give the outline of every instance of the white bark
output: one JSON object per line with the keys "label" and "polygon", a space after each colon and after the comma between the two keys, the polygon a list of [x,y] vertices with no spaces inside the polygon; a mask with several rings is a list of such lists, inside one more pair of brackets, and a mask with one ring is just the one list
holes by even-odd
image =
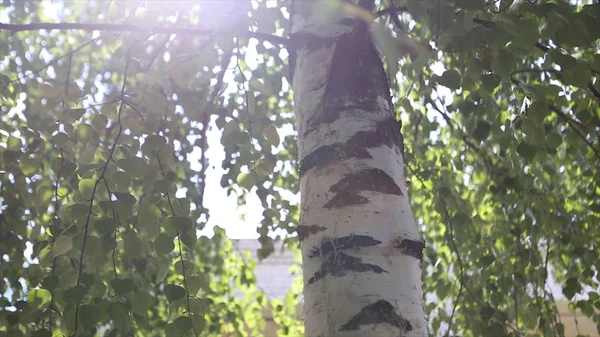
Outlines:
{"label": "white bark", "polygon": [[302,18],[297,14],[292,17],[296,47],[293,83],[299,135],[298,143],[300,163],[302,206],[299,226],[303,263],[306,337],[427,336],[427,326],[422,303],[421,270],[423,242],[409,206],[408,194],[405,186],[402,142],[389,95],[389,88],[382,65],[363,23],[328,24],[319,26],[310,18]]}

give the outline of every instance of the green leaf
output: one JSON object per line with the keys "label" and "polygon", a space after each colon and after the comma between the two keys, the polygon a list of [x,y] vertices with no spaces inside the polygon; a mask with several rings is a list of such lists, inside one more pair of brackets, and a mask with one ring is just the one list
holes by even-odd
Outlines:
{"label": "green leaf", "polygon": [[529,107],[527,111],[527,116],[534,122],[540,124],[550,112],[548,105],[543,102],[537,101],[532,103]]}
{"label": "green leaf", "polygon": [[152,223],[154,223],[160,218],[161,214],[159,208],[152,204],[148,203],[142,203],[139,207],[138,215],[138,219],[142,225]]}
{"label": "green leaf", "polygon": [[457,6],[464,9],[471,10],[483,9],[483,8],[486,4],[485,0],[456,0],[456,2],[455,2]]}
{"label": "green leaf", "polygon": [[269,95],[270,94],[266,87],[264,83],[255,77],[252,77],[249,82],[250,88],[259,92],[265,95]]}
{"label": "green leaf", "polygon": [[113,192],[113,193],[117,199],[125,205],[129,207],[132,207],[137,201],[137,200],[134,196],[129,193],[117,192]]}
{"label": "green leaf", "polygon": [[103,236],[114,232],[117,227],[117,223],[115,223],[113,219],[108,217],[104,217],[99,219],[94,223],[94,228],[99,234]]}
{"label": "green leaf", "polygon": [[189,293],[193,296],[197,294],[199,290],[203,288],[206,285],[203,278],[199,276],[188,276],[187,279],[187,285]]}
{"label": "green leaf", "polygon": [[184,232],[180,232],[180,239],[184,245],[185,245],[190,248],[194,248],[195,245],[197,241],[196,232],[194,229]]}
{"label": "green leaf", "polygon": [[238,184],[244,188],[249,191],[256,185],[256,179],[254,173],[250,172],[251,173],[239,173],[236,179]]}
{"label": "green leaf", "polygon": [[501,77],[495,74],[486,74],[481,77],[481,82],[484,88],[491,93],[500,83]]}
{"label": "green leaf", "polygon": [[204,315],[206,312],[206,305],[205,301],[199,298],[190,298],[190,311],[195,314],[198,315]]}
{"label": "green leaf", "polygon": [[206,322],[204,318],[204,314],[196,314],[192,315],[192,321],[196,331],[199,333],[201,333],[205,328]]}
{"label": "green leaf", "polygon": [[71,139],[69,135],[63,132],[58,132],[58,133],[54,135],[52,140],[53,140],[54,143],[62,147],[68,148],[70,143],[71,143]]}
{"label": "green leaf", "polygon": [[107,116],[99,112],[93,115],[95,116],[92,119],[91,124],[95,131],[101,134],[104,132],[108,122],[108,120]]}
{"label": "green leaf", "polygon": [[181,316],[176,319],[173,323],[176,329],[182,336],[184,335],[193,328],[192,322],[190,318],[186,316]]}
{"label": "green leaf", "polygon": [[60,94],[60,90],[51,84],[49,83],[43,83],[39,85],[40,95],[42,98],[51,99],[56,97]]}
{"label": "green leaf", "polygon": [[567,279],[563,288],[563,293],[566,297],[566,298],[570,300],[571,299],[581,290],[581,285],[577,277],[569,277],[571,278]]}
{"label": "green leaf", "polygon": [[192,228],[193,224],[190,218],[186,217],[178,216],[171,216],[166,219],[165,222],[166,225],[171,227],[175,229],[180,232],[184,232]]}
{"label": "green leaf", "polygon": [[159,234],[157,238],[154,241],[154,247],[158,255],[165,255],[171,253],[175,247],[174,243],[173,238],[172,238],[165,234]]}
{"label": "green leaf", "polygon": [[64,292],[64,298],[68,303],[75,304],[75,305],[79,304],[87,292],[87,288],[83,285],[77,285],[68,289]]}
{"label": "green leaf", "polygon": [[154,280],[154,283],[157,284],[161,283],[164,279],[168,273],[170,269],[170,265],[163,260],[162,263],[164,264],[159,265],[159,267]]}
{"label": "green leaf", "polygon": [[402,43],[411,42],[403,34],[401,39],[398,39],[393,36],[391,30],[386,25],[381,22],[378,22],[370,25],[371,34],[375,43],[385,57],[386,63],[388,67],[387,71],[389,79],[393,82],[396,77],[399,68],[398,64],[401,57],[403,56],[401,52]]}
{"label": "green leaf", "polygon": [[68,209],[70,216],[75,218],[87,216],[87,215],[89,211],[89,203],[88,205],[84,204],[73,204],[68,207]]}
{"label": "green leaf", "polygon": [[132,179],[132,174],[122,171],[117,171],[108,178],[107,179],[109,187],[113,192],[128,192],[131,185]]}
{"label": "green leaf", "polygon": [[173,188],[173,184],[170,182],[166,180],[158,180],[153,182],[153,185],[156,190],[161,193],[170,193]]}
{"label": "green leaf", "polygon": [[15,151],[7,150],[3,152],[2,153],[2,158],[4,162],[16,162],[23,153],[19,151]]}
{"label": "green leaf", "polygon": [[478,121],[477,125],[473,132],[473,136],[476,140],[481,142],[487,139],[490,133],[491,129],[491,124],[485,121],[481,120],[479,121]]}
{"label": "green leaf", "polygon": [[140,238],[134,233],[127,233],[124,237],[124,247],[126,252],[128,256],[133,257],[139,257],[143,256],[145,252],[144,248],[144,244]]}
{"label": "green leaf", "polygon": [[52,291],[57,288],[59,284],[59,280],[58,276],[52,276],[52,275],[44,278],[41,283],[41,286],[45,289],[49,291]]}
{"label": "green leaf", "polygon": [[112,289],[114,290],[116,294],[120,295],[124,295],[132,291],[133,291],[135,284],[133,280],[128,278],[124,279],[118,278],[111,280],[110,284]]}
{"label": "green leaf", "polygon": [[130,316],[129,310],[127,308],[124,303],[116,302],[111,302],[107,307],[107,312],[110,319],[112,320],[116,327],[120,328],[124,328]]}
{"label": "green leaf", "polygon": [[100,312],[95,306],[91,305],[84,305],[86,304],[80,306],[78,316],[80,320],[82,327],[86,330],[93,328],[99,322],[99,318]]}
{"label": "green leaf", "polygon": [[48,330],[44,328],[41,329],[36,331],[32,334],[32,337],[52,337],[52,333]]}
{"label": "green leaf", "polygon": [[522,157],[527,160],[532,160],[535,155],[536,150],[535,149],[535,148],[528,144],[524,142],[522,142],[518,145],[517,149],[517,153]]}
{"label": "green leaf", "polygon": [[274,126],[271,125],[267,126],[263,129],[263,134],[265,138],[269,144],[276,147],[279,146],[280,142],[279,134],[278,134],[277,130]]}
{"label": "green leaf", "polygon": [[579,62],[571,67],[561,71],[562,77],[565,83],[565,84],[572,85],[578,87],[582,89],[587,89],[588,84],[591,79],[591,71],[588,65],[584,63]]}
{"label": "green leaf", "polygon": [[92,179],[83,179],[79,181],[78,187],[80,192],[85,200],[88,200],[92,198],[92,194],[96,183],[96,180]]}
{"label": "green leaf", "polygon": [[438,84],[440,84],[450,89],[455,90],[460,89],[461,85],[461,77],[458,71],[457,71],[453,69],[452,70],[448,70],[443,73],[442,76],[438,77],[437,80]]}
{"label": "green leaf", "polygon": [[174,323],[168,323],[165,328],[165,337],[181,337],[183,336],[175,325]]}
{"label": "green leaf", "polygon": [[48,290],[44,289],[31,289],[27,294],[27,301],[32,305],[37,306],[35,307],[40,307],[49,302],[50,302],[51,298],[51,294]]}
{"label": "green leaf", "polygon": [[131,302],[132,308],[132,312],[137,314],[141,316],[146,316],[147,312],[147,311],[150,307],[152,302],[152,298],[148,293],[144,292],[136,292],[133,297]]}
{"label": "green leaf", "polygon": [[164,292],[169,302],[173,302],[181,299],[185,297],[186,293],[185,289],[179,286],[172,284],[167,284],[164,289]]}
{"label": "green leaf", "polygon": [[86,110],[85,108],[77,108],[75,109],[66,109],[64,113],[71,118],[75,120],[78,120],[85,114]]}
{"label": "green leaf", "polygon": [[125,159],[121,159],[117,161],[118,166],[125,171],[131,173],[133,176],[138,177],[145,175],[148,170],[148,166],[144,160],[140,158],[136,157],[130,157]]}
{"label": "green leaf", "polygon": [[552,131],[552,132],[547,133],[546,138],[547,145],[552,149],[556,149],[563,143],[563,139],[561,135],[556,132]]}
{"label": "green leaf", "polygon": [[223,135],[224,139],[223,145],[229,144],[237,145],[242,144],[248,144],[250,140],[249,136],[247,132],[239,131],[236,131],[229,133],[226,137],[224,133]]}
{"label": "green leaf", "polygon": [[39,171],[40,167],[40,163],[39,160],[32,158],[21,158],[20,161],[19,165],[21,170],[25,176],[29,177],[35,174]]}
{"label": "green leaf", "polygon": [[147,136],[142,147],[142,151],[146,154],[152,154],[152,151],[156,150],[160,148],[166,144],[166,140],[163,136],[157,135],[150,135],[148,136]]}
{"label": "green leaf", "polygon": [[22,142],[21,139],[13,136],[9,136],[6,142],[6,147],[8,150],[17,151],[21,151],[22,146]]}
{"label": "green leaf", "polygon": [[72,236],[64,235],[57,238],[53,245],[52,251],[54,257],[60,256],[65,254],[69,252],[73,247],[73,240]]}

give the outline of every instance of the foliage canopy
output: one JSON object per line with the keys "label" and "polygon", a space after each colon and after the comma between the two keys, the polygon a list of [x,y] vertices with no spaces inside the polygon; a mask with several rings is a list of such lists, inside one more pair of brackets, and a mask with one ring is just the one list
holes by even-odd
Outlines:
{"label": "foliage canopy", "polygon": [[[196,230],[204,227],[210,211],[203,207],[207,144],[205,135],[209,122],[221,131],[224,151],[222,185],[243,203],[248,193],[256,193],[262,202],[264,219],[260,225],[261,258],[273,252],[272,231],[284,231],[286,245],[295,250],[298,205],[287,200],[298,192],[293,108],[287,57],[295,39],[289,37],[289,1],[60,1],[4,0],[0,6],[0,256],[0,336],[92,336],[98,327],[108,327],[108,336],[215,336],[225,333],[256,336],[262,325],[261,307],[272,306],[282,336],[302,335],[301,323],[291,317],[298,294],[270,303],[256,287],[251,263],[233,254],[225,233],[217,228],[213,237],[198,236]],[[536,333],[546,336],[565,336],[547,280],[551,271],[567,299],[600,326],[598,283],[600,232],[600,2],[590,1],[380,0],[372,34],[385,58],[406,145],[407,176],[410,181],[413,210],[428,243],[424,261],[424,282],[431,333],[468,336],[513,336]],[[374,16],[345,3],[332,0],[309,2],[301,10],[319,10],[327,21],[345,14],[368,19]],[[36,25],[56,21],[75,25]],[[234,297],[234,287],[247,295]]]}

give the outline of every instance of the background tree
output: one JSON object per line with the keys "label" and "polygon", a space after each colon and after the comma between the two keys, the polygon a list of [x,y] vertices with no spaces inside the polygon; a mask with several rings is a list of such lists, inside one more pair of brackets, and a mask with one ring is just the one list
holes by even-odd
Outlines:
{"label": "background tree", "polygon": [[[298,191],[296,136],[288,64],[289,2],[95,1],[38,2],[5,0],[0,6],[0,152],[1,213],[0,218],[0,333],[9,336],[92,335],[98,326],[109,326],[111,335],[153,336],[218,335],[226,331],[255,336],[260,324],[259,306],[265,305],[265,297],[253,288],[252,267],[237,258],[221,229],[211,237],[195,235],[209,218],[202,204],[207,163],[205,134],[210,121],[221,130],[225,155],[221,185],[244,202],[249,193],[256,193],[264,207],[260,231],[263,257],[274,250],[269,234],[278,229],[288,247],[295,248],[298,205],[286,200]],[[426,0],[378,2],[372,31],[385,60],[403,133],[412,207],[425,240],[423,283],[431,334],[472,336],[565,335],[553,295],[546,284],[551,273],[572,305],[600,324],[598,291],[600,200],[600,55],[600,3],[592,1],[540,1]],[[358,15],[336,0],[313,3],[328,21],[341,14]],[[288,306],[276,306],[282,335],[302,335],[299,323],[287,316]],[[231,280],[250,295],[236,300]],[[39,25],[61,21],[75,25]],[[200,161],[199,166],[187,160],[190,155]]]}

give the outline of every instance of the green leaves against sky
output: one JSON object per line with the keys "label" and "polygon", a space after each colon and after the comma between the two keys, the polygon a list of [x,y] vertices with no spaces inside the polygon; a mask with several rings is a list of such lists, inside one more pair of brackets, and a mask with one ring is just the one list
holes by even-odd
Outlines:
{"label": "green leaves against sky", "polygon": [[[109,336],[216,336],[226,332],[255,337],[264,325],[261,307],[271,306],[282,336],[302,336],[301,322],[291,317],[298,295],[270,304],[255,286],[251,263],[238,257],[219,227],[212,237],[198,236],[195,230],[203,228],[211,212],[203,207],[206,166],[222,166],[221,186],[244,202],[250,192],[261,198],[263,219],[259,229],[262,258],[274,250],[270,234],[277,229],[290,249],[296,249],[297,205],[286,200],[298,192],[296,139],[287,54],[289,1],[229,2],[93,1],[5,1],[0,6],[2,24],[63,23],[134,24],[141,29],[125,31],[42,30],[0,31],[0,250],[1,260],[0,336],[22,336],[93,335],[101,325]],[[448,323],[453,336],[514,336],[536,330],[542,336],[563,336],[565,331],[554,304],[558,294],[549,293],[546,276],[551,273],[570,304],[600,325],[598,285],[600,230],[600,53],[600,3],[593,1],[380,1],[372,33],[386,61],[398,115],[402,120],[412,207],[428,244],[423,267],[431,334],[444,333]],[[203,156],[207,120],[221,131],[225,158],[219,164]],[[151,27],[196,30],[177,34],[152,33]],[[344,6],[329,3],[323,11],[338,15]],[[235,298],[236,288],[248,295]]]}

